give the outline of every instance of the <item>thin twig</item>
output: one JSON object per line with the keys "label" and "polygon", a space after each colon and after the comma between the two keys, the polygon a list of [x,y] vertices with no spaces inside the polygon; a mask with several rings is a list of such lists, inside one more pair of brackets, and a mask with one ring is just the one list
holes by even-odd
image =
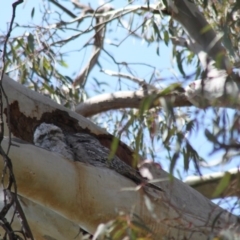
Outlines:
{"label": "thin twig", "polygon": [[[96,64],[100,55],[100,53],[103,47],[103,44],[105,35],[106,25],[103,25],[100,23],[104,21],[104,18],[100,17],[96,17],[96,23],[94,27],[95,29],[94,41],[93,46],[92,55],[88,63],[78,76],[75,78],[73,84],[74,86],[81,85],[81,87],[84,87],[87,78],[90,72]],[[103,9],[101,5],[101,11],[108,11],[111,9],[108,7]],[[98,8],[95,12],[97,13],[99,10]]]}
{"label": "thin twig", "polygon": [[103,69],[100,71],[108,75],[121,78],[125,78],[130,80],[138,84],[142,87],[145,88],[147,87],[149,89],[158,89],[153,86],[153,85],[146,83],[146,81],[144,79],[138,78],[134,76],[127,74],[119,72],[109,71],[111,70],[105,70]]}
{"label": "thin twig", "polygon": [[73,12],[69,10],[61,4],[60,3],[53,0],[49,0],[49,2],[53,3],[55,5],[66,13],[73,18],[77,18],[77,16],[76,15],[72,13]]}

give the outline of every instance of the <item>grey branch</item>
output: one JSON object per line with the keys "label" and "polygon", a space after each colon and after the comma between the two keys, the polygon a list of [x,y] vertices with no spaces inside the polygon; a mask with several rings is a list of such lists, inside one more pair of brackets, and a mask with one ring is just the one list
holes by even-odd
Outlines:
{"label": "grey branch", "polygon": [[[195,4],[189,1],[185,0],[177,0],[169,2],[168,10],[171,16],[177,21],[185,28],[192,39],[192,42],[196,42],[201,48],[200,50],[206,53],[211,59],[215,61],[219,55],[222,56],[219,67],[226,70],[227,72],[231,72],[231,65],[226,55],[226,49],[221,45],[221,40],[216,34],[212,28],[209,28],[209,24],[206,20],[203,15]],[[205,29],[207,26],[209,29],[203,33],[201,30]]]}
{"label": "grey branch", "polygon": [[[103,47],[104,40],[106,27],[104,23],[105,19],[104,17],[95,17],[96,21],[95,27],[95,31],[93,47],[92,54],[89,61],[78,76],[74,79],[73,85],[75,86],[80,85],[83,87],[85,84],[88,76],[91,71],[96,64],[100,55],[101,50]],[[111,8],[110,6],[106,6],[95,11],[98,12],[107,12],[112,9]]]}
{"label": "grey branch", "polygon": [[121,78],[125,78],[130,80],[138,84],[139,84],[139,86],[148,88],[149,89],[157,89],[157,88],[150,84],[146,83],[146,81],[145,80],[128,74],[119,72],[109,71],[111,70],[105,70],[103,69],[100,71],[110,76],[112,76]]}
{"label": "grey branch", "polygon": [[211,68],[207,74],[207,78],[202,80],[200,79],[193,82],[186,87],[185,92],[186,90],[186,95],[189,101],[194,105],[201,108],[205,108],[209,106],[221,107],[225,107],[229,108],[238,109],[240,108],[240,81],[240,77],[236,74],[232,73],[231,77],[227,76],[226,72],[223,70],[218,70],[215,68]]}
{"label": "grey branch", "polygon": [[[222,229],[237,222],[238,218],[212,203],[201,194],[175,178],[171,181],[162,181],[160,186],[164,191],[146,195],[144,191],[119,191],[125,186],[135,187],[134,182],[110,169],[102,167],[95,167],[79,162],[70,161],[54,153],[29,144],[16,142],[11,148],[9,157],[13,160],[15,175],[18,180],[18,193],[34,203],[30,209],[25,201],[23,205],[28,210],[27,215],[28,219],[32,217],[33,235],[37,233],[41,236],[46,236],[46,230],[51,238],[58,239],[72,239],[79,225],[92,234],[99,224],[115,218],[122,209],[127,213],[133,213],[146,221],[147,225],[156,235],[156,239],[160,239],[164,236],[177,239],[182,238],[207,239],[210,233],[216,234]],[[90,121],[43,96],[26,88],[4,75],[3,85],[9,97],[10,105],[10,123],[18,123],[18,129],[14,128],[14,137],[20,136],[24,140],[28,141],[35,125],[44,116],[49,116],[48,120],[57,122],[68,130],[84,129],[94,136],[101,135],[106,137],[111,136]],[[168,179],[169,175],[160,168],[149,164],[152,168],[148,168],[154,179]],[[3,138],[3,148],[6,149],[8,145],[8,138]],[[4,162],[0,160],[0,167],[4,169]],[[4,98],[3,105],[5,109],[7,105]],[[54,113],[62,117],[53,118]],[[61,236],[62,229],[66,229],[63,236]],[[145,188],[152,193],[152,188]],[[18,103],[22,110],[18,111]],[[157,218],[153,218],[153,211]],[[147,208],[150,202],[151,209]],[[217,218],[218,224],[214,224]],[[36,227],[36,221],[40,224]],[[131,152],[125,154],[130,156]],[[44,205],[44,215],[42,210]]]}
{"label": "grey branch", "polygon": [[174,92],[164,95],[166,96],[161,96],[162,90],[140,90],[138,91],[123,91],[112,93],[99,95],[91,98],[81,103],[76,107],[75,111],[80,114],[86,117],[89,117],[106,111],[119,109],[124,108],[136,108],[138,109],[141,105],[142,101],[148,97],[156,98],[151,107],[161,107],[162,101],[166,100],[171,102],[174,107],[188,106],[192,105],[188,100],[184,93],[180,92]]}
{"label": "grey branch", "polygon": [[240,174],[239,169],[235,168],[227,171],[230,175],[231,173],[231,178],[227,188],[222,192],[221,196],[213,196],[213,194],[222,178],[223,178],[225,173],[224,172],[214,173],[202,176],[194,176],[188,177],[185,181],[185,183],[189,185],[209,199],[212,199],[218,197],[231,197],[235,196],[239,197],[240,196],[240,192],[239,185],[238,186]]}
{"label": "grey branch", "polygon": [[202,47],[195,41],[194,42],[191,38],[187,39],[182,37],[171,37],[172,43],[175,45],[179,46],[186,47],[191,51],[197,55],[200,61],[203,68],[204,69],[206,69],[208,64],[207,65],[207,60],[208,54],[206,52],[202,51]]}

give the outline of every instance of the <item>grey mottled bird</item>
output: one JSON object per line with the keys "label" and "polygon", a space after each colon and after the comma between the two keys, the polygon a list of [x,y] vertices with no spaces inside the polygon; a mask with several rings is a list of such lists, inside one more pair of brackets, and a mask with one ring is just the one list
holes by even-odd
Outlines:
{"label": "grey mottled bird", "polygon": [[148,186],[157,190],[162,191],[162,189],[155,185],[148,183],[146,179],[142,177],[138,171],[127,164],[121,160],[115,155],[110,161],[108,157],[110,153],[110,150],[102,145],[97,138],[91,135],[84,133],[75,133],[77,134],[67,135],[66,137],[68,145],[70,146],[74,154],[76,162],[77,161],[85,162],[94,166],[100,167],[104,167],[109,168],[122,175],[134,181],[135,183],[140,184],[144,183]]}
{"label": "grey mottled bird", "polygon": [[110,150],[102,145],[97,138],[89,134],[85,133],[68,134],[64,135],[61,129],[55,125],[43,123],[37,127],[34,133],[34,144],[50,151],[57,152],[61,154],[68,159],[82,162],[98,167],[104,167],[109,168],[126,177],[132,180],[137,184],[146,183],[146,185],[158,190],[162,190],[158,187],[152,184],[147,183],[146,179],[143,178],[138,171],[125,163],[116,156],[115,156],[110,161],[108,158]]}
{"label": "grey mottled bird", "polygon": [[66,138],[61,129],[58,127],[52,124],[42,123],[36,129],[34,133],[33,140],[33,141],[35,145],[43,148],[53,152],[56,152],[62,155],[66,158],[72,160],[74,160],[73,153],[69,147],[66,143]]}

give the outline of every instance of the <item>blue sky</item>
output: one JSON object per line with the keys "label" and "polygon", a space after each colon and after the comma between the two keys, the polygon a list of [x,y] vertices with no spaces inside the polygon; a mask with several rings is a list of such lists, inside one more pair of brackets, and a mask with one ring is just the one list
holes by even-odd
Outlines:
{"label": "blue sky", "polygon": [[[108,44],[107,40],[105,45],[109,52],[114,56],[117,61],[122,62],[126,61],[135,63],[137,62],[148,63],[154,66],[158,69],[161,78],[167,78],[172,77],[175,82],[179,80],[181,76],[177,68],[176,64],[171,58],[171,43],[168,47],[163,43],[160,44],[160,55],[155,54],[157,45],[153,44],[149,46],[146,42],[129,37],[123,42],[119,48]],[[75,45],[69,44],[62,49],[66,53],[70,51],[72,52],[68,54],[67,60],[68,68],[62,69],[66,75],[68,75],[74,78],[85,65],[91,54],[91,46],[81,51],[76,51],[84,43],[75,41]],[[97,81],[107,82],[109,85],[99,90],[105,92],[113,92],[117,90],[124,90],[129,89],[133,90],[138,89],[138,86],[126,80],[118,84],[118,78],[110,77],[100,72],[98,67],[95,67],[91,73],[86,88],[90,93],[90,95],[94,95],[93,89],[96,87],[93,80],[93,76],[99,80]],[[32,1],[29,0],[18,6],[16,14],[15,23],[22,24],[41,24],[41,14],[38,10],[38,6],[42,4],[42,1],[38,0]],[[195,148],[203,158],[210,161],[221,158],[222,152],[209,156],[209,152],[211,152],[212,147],[206,140],[202,132],[204,131],[199,131],[193,134],[190,138],[194,144]],[[15,1],[2,1],[1,12],[0,32],[5,33],[8,28],[12,12],[11,4]],[[107,39],[110,40],[114,39],[115,43],[120,42],[124,39],[127,32],[113,24],[108,28]],[[152,69],[138,65],[131,65],[131,71],[141,78],[149,79],[152,73]],[[116,67],[106,54],[102,53],[100,57],[102,61],[104,70],[118,71]],[[211,125],[212,111],[210,110],[204,111],[200,110],[199,118],[201,117],[205,127]],[[237,159],[227,166],[222,166],[209,169],[204,169],[202,173],[208,173],[214,171],[218,171],[237,166],[239,160]],[[22,35],[23,33],[28,31],[27,27],[25,30],[16,29],[12,34],[13,36]],[[115,7],[124,7],[123,1],[113,1],[111,4]],[[185,69],[187,74],[192,74],[194,70],[194,66],[187,66]],[[87,42],[92,34],[87,34],[81,38],[81,41]],[[163,87],[168,85],[170,81],[161,81],[159,85]],[[170,163],[162,161],[161,164],[167,170]],[[71,31],[62,33],[64,38],[70,37]],[[180,160],[177,165],[180,172],[182,172],[183,166]],[[35,6],[35,14],[33,19],[31,19],[31,11]],[[63,16],[63,20],[70,20],[68,16]],[[127,69],[123,67],[122,71],[127,73]],[[66,6],[71,6],[70,2],[66,2]],[[87,28],[89,23],[86,20],[85,27]],[[183,177],[189,174],[183,173]],[[50,21],[54,24],[54,19]],[[84,3],[89,1],[80,1]],[[138,23],[136,19],[136,27]],[[59,68],[61,66],[55,66]]]}
{"label": "blue sky", "polygon": [[[160,44],[160,55],[155,54],[157,45],[153,44],[149,46],[146,42],[136,39],[130,37],[123,42],[120,47],[117,47],[109,45],[106,48],[114,57],[118,62],[123,62],[125,61],[135,63],[137,62],[148,63],[156,67],[160,74],[161,79],[171,77],[177,82],[181,77],[175,62],[171,58],[171,43],[168,47],[163,43]],[[77,46],[70,44],[66,45],[62,50],[64,52],[69,52],[67,59],[68,68],[62,69],[66,75],[69,75],[74,78],[85,65],[91,54],[91,46],[81,51],[77,51],[82,44],[82,42]],[[100,72],[98,67],[95,67],[91,73],[86,88],[91,95],[94,95],[94,85],[93,76],[99,80],[97,81],[107,82],[109,85],[101,89],[102,92],[113,92],[117,90],[135,90],[139,87],[128,80],[124,80],[120,83],[118,83],[118,78],[108,76]],[[15,21],[15,23],[27,25],[34,24],[41,24],[41,13],[37,11],[42,2],[43,1],[25,1],[24,4],[18,6]],[[204,138],[199,130],[197,133],[193,134],[191,138],[195,143],[196,148],[205,159],[216,159],[220,157],[220,154],[209,157],[208,153],[211,151],[211,147]],[[1,11],[1,17],[0,30],[6,32],[8,27],[12,10],[10,1],[4,1],[3,6],[4,11]],[[152,69],[141,65],[132,65],[130,67],[132,72],[137,74],[141,78],[145,78],[147,82],[152,73]],[[120,28],[113,24],[112,25],[111,32],[107,36],[107,41],[115,37],[115,43],[120,42],[125,38],[126,32]],[[102,53],[100,57],[104,63],[103,68],[109,70],[114,71],[118,70],[116,66],[109,58],[106,54]],[[14,36],[21,35],[28,31],[26,27],[24,30],[17,29],[11,34]],[[211,111],[207,111],[207,115],[203,112],[199,114],[204,116],[204,124],[206,124],[206,119],[212,119]],[[194,66],[187,66],[185,69],[187,74],[191,74],[194,70]],[[92,35],[87,33],[85,36],[81,37],[81,41],[87,42]],[[122,7],[125,5],[114,0],[111,4],[115,7]],[[159,83],[161,87],[167,86],[170,81],[163,81]],[[66,38],[73,34],[69,31],[62,34],[65,39]],[[35,6],[35,13],[33,19],[31,17],[31,11]],[[69,16],[64,16],[62,20],[69,20]],[[161,164],[166,168],[168,168],[168,162],[167,167],[163,161]],[[179,171],[182,167],[182,165],[179,161]],[[121,71],[127,73],[126,67]],[[86,29],[90,23],[86,22]],[[69,9],[71,9],[71,3],[69,3]],[[49,23],[55,23],[54,19]],[[74,44],[78,44],[76,40]],[[207,121],[209,125],[211,122]],[[59,68],[61,66],[55,66]]]}

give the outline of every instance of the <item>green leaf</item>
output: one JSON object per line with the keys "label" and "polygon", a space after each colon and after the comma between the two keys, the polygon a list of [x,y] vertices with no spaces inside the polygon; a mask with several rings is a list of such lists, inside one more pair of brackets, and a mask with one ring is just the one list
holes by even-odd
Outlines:
{"label": "green leaf", "polygon": [[157,45],[156,52],[159,57],[160,54],[159,49],[159,45]]}
{"label": "green leaf", "polygon": [[166,95],[170,93],[176,89],[182,86],[181,85],[180,83],[174,83],[172,84],[171,84],[163,90],[161,92],[160,96]]}
{"label": "green leaf", "polygon": [[200,30],[200,33],[203,34],[211,30],[212,28],[210,24],[208,24]]}
{"label": "green leaf", "polygon": [[71,85],[73,82],[72,78],[68,77],[70,76],[65,76],[65,78]]}
{"label": "green leaf", "polygon": [[55,88],[53,88],[47,84],[43,83],[43,89],[44,87],[47,91],[48,90],[49,93],[54,94],[56,93],[54,89]]}
{"label": "green leaf", "polygon": [[176,134],[176,130],[178,130],[174,127],[172,128],[168,128],[164,129],[164,133],[162,135],[162,140],[164,145],[168,144],[166,145],[168,145],[171,138]]}
{"label": "green leaf", "polygon": [[125,232],[125,228],[121,227],[120,229],[116,231],[113,235],[113,239],[123,239],[124,237]]}
{"label": "green leaf", "polygon": [[203,0],[203,6],[205,9],[208,5],[208,0]]}
{"label": "green leaf", "polygon": [[186,125],[186,131],[190,132],[194,129],[195,121],[196,120],[193,120],[189,121]]}
{"label": "green leaf", "polygon": [[132,220],[132,223],[139,228],[147,232],[152,233],[151,229],[143,222],[139,222],[139,221]]}
{"label": "green leaf", "polygon": [[223,192],[228,186],[230,182],[231,176],[232,175],[228,172],[225,172],[225,173],[223,177],[216,188],[213,194],[213,197],[216,198],[216,197],[220,197],[221,193],[223,193]]}
{"label": "green leaf", "polygon": [[215,4],[213,3],[212,2],[211,6],[213,10],[217,17],[219,14],[219,13],[217,9]]}
{"label": "green leaf", "polygon": [[111,150],[109,154],[108,159],[109,160],[113,159],[113,157],[114,157],[116,152],[118,148],[119,143],[119,139],[115,137],[114,137],[111,144]]}
{"label": "green leaf", "polygon": [[33,18],[35,13],[35,7],[33,7],[31,13],[31,18]]}
{"label": "green leaf", "polygon": [[16,41],[18,42],[18,46],[17,44],[16,48],[19,48],[20,45],[23,49],[24,47],[24,40],[21,38],[17,38]]}
{"label": "green leaf", "polygon": [[11,51],[9,55],[12,54],[12,56],[13,62],[17,60],[18,57],[17,56],[16,49],[17,51],[16,46],[14,48],[13,44],[10,43]]}
{"label": "green leaf", "polygon": [[205,131],[205,135],[208,140],[213,143],[217,144],[218,142],[215,136],[211,133],[210,132],[210,131],[206,129]]}
{"label": "green leaf", "polygon": [[44,56],[41,56],[40,59],[39,66],[39,70],[41,74],[44,74],[44,65],[43,67],[44,61]]}
{"label": "green leaf", "polygon": [[61,60],[57,62],[62,66],[66,68],[68,68],[68,65],[65,61]]}
{"label": "green leaf", "polygon": [[149,109],[153,102],[155,98],[155,97],[153,94],[152,96],[148,96],[145,98],[143,100],[140,105],[139,110],[139,114],[140,116],[144,114],[145,111]]}
{"label": "green leaf", "polygon": [[32,34],[30,33],[27,38],[28,42],[28,46],[31,52],[33,53],[34,51],[34,38]]}
{"label": "green leaf", "polygon": [[153,22],[152,20],[153,28],[153,29],[155,33],[157,36],[157,40],[161,40],[161,38],[158,26],[157,25],[154,20]]}
{"label": "green leaf", "polygon": [[188,152],[184,149],[183,150],[184,167],[184,170],[188,171],[189,167],[189,156]]}
{"label": "green leaf", "polygon": [[[231,34],[230,31],[229,26],[225,25],[223,28],[223,33],[224,31],[223,38],[222,37],[224,45],[225,46],[230,54],[230,55],[234,57],[235,56],[234,47],[233,49],[232,39],[230,38]],[[224,56],[223,54],[218,54],[216,61],[219,62],[221,61]],[[220,65],[218,62],[217,66]]]}
{"label": "green leaf", "polygon": [[184,72],[182,64],[182,60],[180,52],[177,52],[176,56],[177,60],[177,65],[179,70],[184,77],[186,76],[185,72]]}
{"label": "green leaf", "polygon": [[167,46],[168,46],[169,40],[169,35],[167,31],[164,31],[164,41]]}
{"label": "green leaf", "polygon": [[177,152],[175,152],[171,160],[170,167],[170,174],[173,175],[173,171],[175,166],[176,166],[176,163],[179,157],[179,153]]}
{"label": "green leaf", "polygon": [[162,1],[165,7],[168,7],[168,1],[166,0],[164,0]]}

